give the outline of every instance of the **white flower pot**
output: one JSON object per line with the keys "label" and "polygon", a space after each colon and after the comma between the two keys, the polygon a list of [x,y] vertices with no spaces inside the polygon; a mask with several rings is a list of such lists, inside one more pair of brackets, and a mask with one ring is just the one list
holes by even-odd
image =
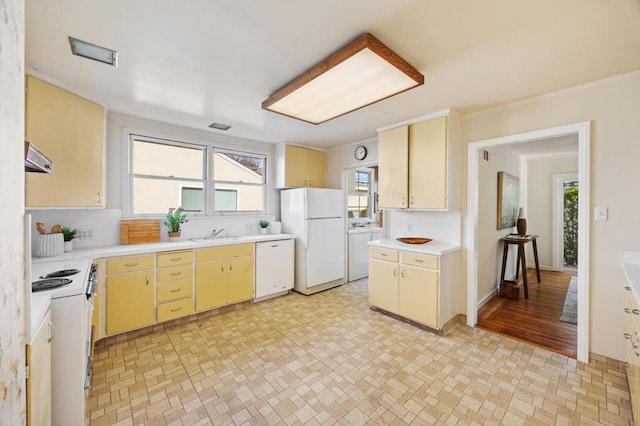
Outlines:
{"label": "white flower pot", "polygon": [[64,241],[64,252],[71,252],[73,249],[73,240],[69,241]]}
{"label": "white flower pot", "polygon": [[267,234],[267,228],[260,228],[260,234]]}

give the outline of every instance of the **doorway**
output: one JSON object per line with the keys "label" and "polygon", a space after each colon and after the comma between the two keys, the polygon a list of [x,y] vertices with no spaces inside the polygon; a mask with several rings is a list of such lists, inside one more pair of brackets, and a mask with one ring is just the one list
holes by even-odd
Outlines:
{"label": "doorway", "polygon": [[578,177],[581,184],[581,191],[578,203],[578,256],[577,313],[578,322],[577,333],[577,360],[588,363],[589,354],[588,350],[589,346],[589,272],[587,266],[589,262],[589,224],[588,220],[589,192],[589,170],[590,122],[584,122],[565,126],[518,134],[470,143],[468,147],[467,215],[466,228],[467,240],[465,246],[467,250],[467,325],[475,327],[478,317],[478,259],[479,249],[477,216],[479,210],[478,185],[478,162],[482,149],[493,146],[508,144],[516,144],[573,135],[578,137]]}

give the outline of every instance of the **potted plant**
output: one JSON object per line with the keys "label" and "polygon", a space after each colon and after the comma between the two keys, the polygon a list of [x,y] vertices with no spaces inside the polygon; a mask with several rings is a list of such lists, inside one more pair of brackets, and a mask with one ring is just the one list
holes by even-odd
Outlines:
{"label": "potted plant", "polygon": [[259,223],[261,230],[260,228],[260,232],[261,234],[265,234],[267,233],[267,229],[269,226],[269,221],[265,220],[261,220]]}
{"label": "potted plant", "polygon": [[176,241],[180,239],[181,233],[181,224],[188,222],[187,216],[181,207],[176,208],[169,208],[166,218],[167,220],[163,223],[168,227],[169,241]]}
{"label": "potted plant", "polygon": [[78,236],[78,230],[73,228],[67,227],[62,227],[60,230],[63,236],[64,244],[64,252],[68,252],[72,251],[73,247],[73,245],[72,240]]}

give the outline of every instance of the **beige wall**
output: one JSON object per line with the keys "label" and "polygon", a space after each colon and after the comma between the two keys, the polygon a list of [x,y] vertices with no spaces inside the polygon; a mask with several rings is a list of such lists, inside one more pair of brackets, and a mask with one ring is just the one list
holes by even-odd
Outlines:
{"label": "beige wall", "polygon": [[[623,339],[620,334],[626,325],[623,311],[625,278],[620,266],[621,249],[640,250],[640,227],[636,226],[640,205],[636,185],[640,180],[640,121],[637,116],[640,109],[640,71],[586,86],[527,100],[502,108],[463,117],[463,135],[466,143],[508,135],[591,120],[591,207],[589,217],[591,233],[590,248],[590,300],[590,351],[599,354],[622,360],[626,359]],[[609,221],[596,221],[592,220],[593,206],[609,206]],[[463,164],[462,173],[467,169]]]}
{"label": "beige wall", "polygon": [[24,68],[24,39],[25,35],[24,10],[24,0],[2,2],[2,21],[0,25],[0,77],[3,81],[0,85],[0,146],[2,153],[0,157],[0,192],[2,196],[3,218],[2,237],[3,241],[0,245],[0,336],[0,393],[3,397],[0,401],[0,425],[16,425],[25,424],[25,376],[24,372],[25,354],[25,299],[23,218],[24,212]]}
{"label": "beige wall", "polygon": [[[329,149],[326,153],[327,172],[326,177],[326,184],[327,188],[336,188],[340,189],[344,187],[345,173],[345,169],[363,167],[376,166],[378,163],[378,153],[377,138],[367,140],[336,147]],[[367,155],[365,159],[361,161],[354,159],[354,149],[361,144],[367,148]]]}
{"label": "beige wall", "polygon": [[[527,233],[537,235],[537,244],[540,268],[552,270],[553,246],[553,201],[555,180],[554,174],[577,173],[578,169],[578,160],[576,156],[559,158],[541,158],[526,160],[526,173],[527,177],[526,202]],[[534,260],[531,244],[527,244],[526,260],[529,265],[534,265]]]}
{"label": "beige wall", "polygon": [[[490,155],[490,161],[479,160],[478,169],[479,177],[478,196],[479,204],[478,227],[478,301],[482,303],[487,301],[494,295],[500,279],[502,255],[502,245],[499,240],[515,230],[512,228],[497,230],[497,188],[498,172],[503,171],[520,178],[520,166],[518,156],[509,148],[502,146],[488,148]],[[515,275],[515,246],[510,251],[508,267],[504,278],[508,279]]]}

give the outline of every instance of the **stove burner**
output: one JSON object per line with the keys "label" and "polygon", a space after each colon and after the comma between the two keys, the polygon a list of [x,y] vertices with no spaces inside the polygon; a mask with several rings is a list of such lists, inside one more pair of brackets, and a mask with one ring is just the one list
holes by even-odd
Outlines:
{"label": "stove burner", "polygon": [[72,279],[61,278],[63,279],[54,278],[51,278],[32,282],[32,291],[35,292],[47,290],[52,289],[66,285],[72,283]]}
{"label": "stove burner", "polygon": [[61,270],[52,272],[41,276],[39,278],[43,279],[50,278],[57,278],[70,276],[78,273],[81,271],[78,269],[64,269],[66,270]]}

